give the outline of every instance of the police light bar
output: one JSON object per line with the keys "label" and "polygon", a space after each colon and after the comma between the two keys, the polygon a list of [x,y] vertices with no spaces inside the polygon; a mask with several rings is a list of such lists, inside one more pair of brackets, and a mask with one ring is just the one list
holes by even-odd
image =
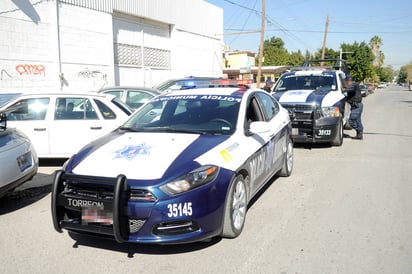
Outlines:
{"label": "police light bar", "polygon": [[217,85],[222,87],[227,86],[245,86],[249,87],[252,83],[252,79],[241,79],[237,80],[229,79],[221,79],[217,80],[212,80],[211,83],[213,85]]}

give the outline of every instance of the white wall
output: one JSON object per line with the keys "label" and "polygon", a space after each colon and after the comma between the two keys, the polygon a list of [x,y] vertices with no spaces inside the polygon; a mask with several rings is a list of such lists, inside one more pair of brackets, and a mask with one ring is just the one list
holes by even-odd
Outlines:
{"label": "white wall", "polygon": [[[183,0],[179,1],[161,0],[138,2],[127,0],[128,5],[120,6],[118,0],[90,1],[77,1],[61,0],[57,9],[56,0],[27,0],[23,1],[11,0],[0,0],[0,91],[36,92],[41,91],[89,91],[116,84],[127,84],[152,86],[169,78],[193,75],[202,76],[222,76],[221,57],[222,38],[215,35],[223,32],[223,14],[222,10],[202,0]],[[114,63],[114,43],[119,39],[170,52],[170,67],[130,66],[116,67]],[[115,35],[113,24],[116,13],[113,9],[134,13],[124,16],[133,18],[133,22],[141,25],[144,35],[139,32],[121,31]],[[168,7],[169,11],[155,12],[159,6]],[[152,19],[143,15],[156,14]],[[192,12],[187,13],[189,5]]]}
{"label": "white wall", "polygon": [[63,86],[63,90],[68,91],[75,91],[79,90],[84,91],[97,90],[106,85],[112,85],[114,81],[113,54],[112,23],[112,18],[111,14],[105,13],[70,5],[62,5],[59,11],[60,21],[60,31],[61,65],[65,81]]}
{"label": "white wall", "polygon": [[53,14],[49,9],[54,7],[53,2],[42,2],[34,6],[24,4],[17,6],[11,1],[7,0],[0,3],[0,91],[13,91],[52,90],[59,79],[56,73],[55,54],[56,44],[50,39],[55,34],[53,26],[54,22]]}

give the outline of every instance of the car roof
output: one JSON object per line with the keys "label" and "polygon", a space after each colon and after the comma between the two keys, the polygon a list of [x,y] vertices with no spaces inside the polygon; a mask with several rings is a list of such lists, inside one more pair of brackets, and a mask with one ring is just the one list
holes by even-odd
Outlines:
{"label": "car roof", "polygon": [[214,88],[200,88],[190,89],[176,90],[166,93],[161,94],[164,96],[173,96],[194,95],[208,95],[225,96],[229,96],[242,97],[247,91],[251,90],[243,87],[216,87]]}
{"label": "car roof", "polygon": [[161,94],[162,92],[154,88],[139,86],[108,86],[110,87],[105,87],[97,91],[99,93],[109,90],[117,90],[121,89],[132,90],[142,90],[152,92],[157,94]]}
{"label": "car roof", "polygon": [[102,97],[100,98],[108,97],[110,98],[114,96],[106,94],[100,94],[96,92],[40,92],[38,93],[24,93],[19,96],[22,97],[26,97],[53,96],[70,96],[68,97],[77,96],[83,96]]}
{"label": "car roof", "polygon": [[222,77],[206,77],[188,76],[190,77],[175,78],[169,79],[162,82],[161,82],[153,87],[153,88],[158,89],[162,91],[165,90],[171,86],[176,82],[187,81],[191,82],[202,81],[222,80]]}
{"label": "car roof", "polygon": [[282,75],[283,76],[290,76],[294,75],[298,76],[319,75],[317,76],[327,73],[328,75],[333,74],[335,74],[340,71],[332,70],[315,69],[311,69],[307,70],[307,69],[305,70],[299,70],[287,72]]}

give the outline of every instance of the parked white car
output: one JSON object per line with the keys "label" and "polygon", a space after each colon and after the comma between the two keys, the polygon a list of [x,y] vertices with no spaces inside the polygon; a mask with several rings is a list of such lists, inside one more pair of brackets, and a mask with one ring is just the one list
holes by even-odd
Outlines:
{"label": "parked white car", "polygon": [[0,166],[1,170],[0,175],[0,197],[3,197],[7,193],[13,190],[13,189],[31,179],[37,173],[38,165],[38,158],[35,150],[29,139],[22,133],[16,129],[7,128],[7,121],[5,113],[0,112]]}
{"label": "parked white car", "polygon": [[10,128],[17,128],[29,137],[35,148],[40,158],[67,158],[71,156],[89,142],[115,129],[120,125],[122,125],[132,112],[130,108],[114,96],[94,93],[38,93],[36,94],[24,94],[12,100],[0,108],[0,111],[4,111],[8,113],[8,122]]}

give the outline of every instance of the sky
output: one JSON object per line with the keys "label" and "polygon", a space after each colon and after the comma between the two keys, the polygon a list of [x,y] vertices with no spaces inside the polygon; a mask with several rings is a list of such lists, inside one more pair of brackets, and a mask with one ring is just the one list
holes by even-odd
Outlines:
{"label": "sky", "polygon": [[[284,41],[286,49],[291,52],[300,50],[304,54],[307,50],[312,53],[316,52],[322,48],[327,17],[329,17],[328,30],[326,40],[326,47],[338,51],[342,43],[351,44],[355,42],[364,42],[368,43],[373,36],[379,36],[382,40],[381,50],[385,56],[384,66],[391,66],[395,69],[412,62],[412,0],[329,0],[265,0],[266,11],[265,32],[265,39],[275,36],[280,38]],[[261,6],[262,0],[205,0],[208,2],[223,9],[224,13],[224,42],[233,50],[246,50],[258,53],[260,39],[260,32],[250,33],[254,31],[259,31],[261,27]]]}

